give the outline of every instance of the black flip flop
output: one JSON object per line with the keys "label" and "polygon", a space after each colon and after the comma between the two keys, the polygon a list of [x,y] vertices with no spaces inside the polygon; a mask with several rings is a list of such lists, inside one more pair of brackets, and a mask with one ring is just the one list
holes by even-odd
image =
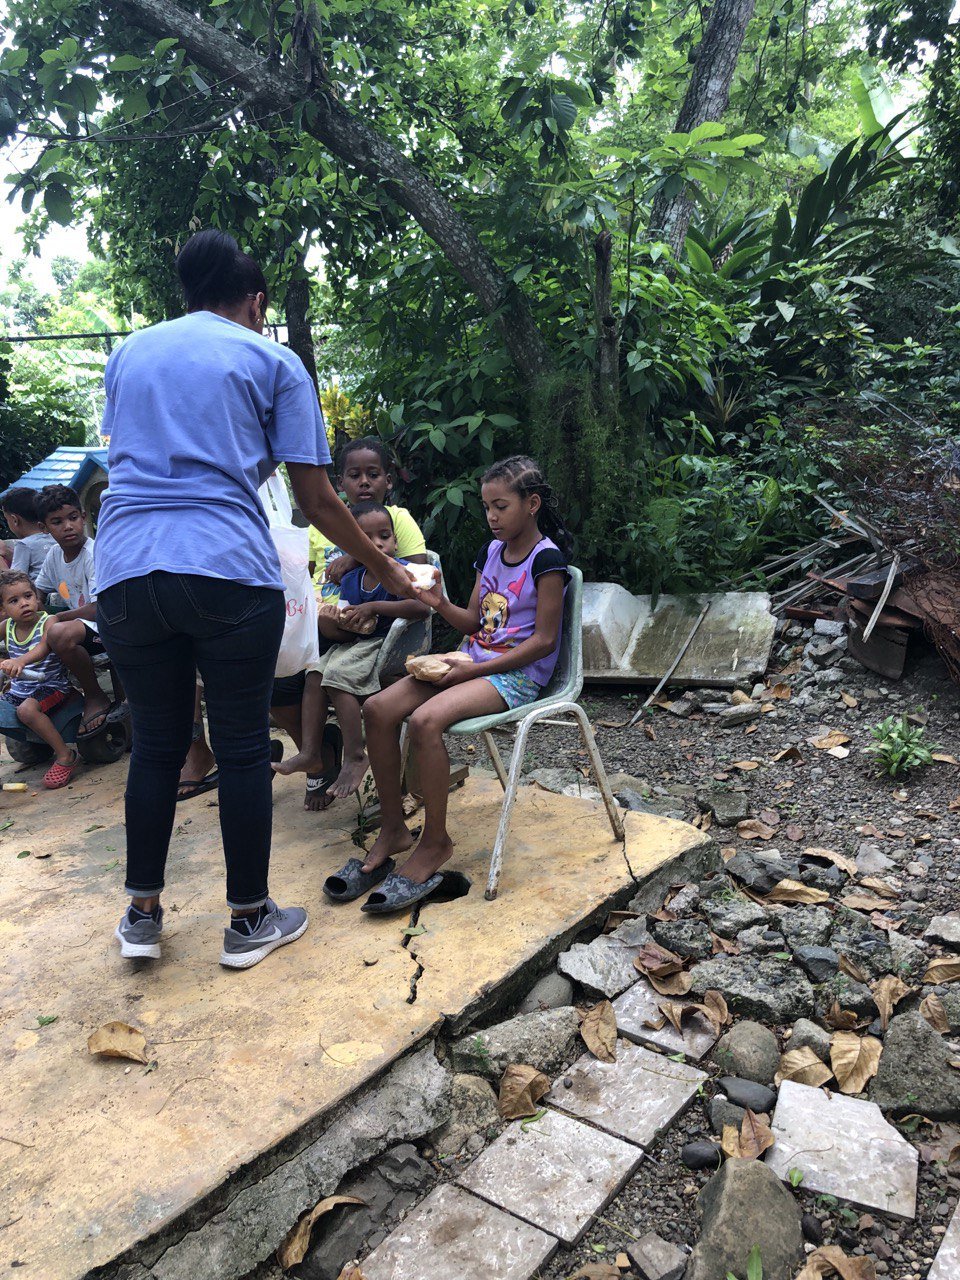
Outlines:
{"label": "black flip flop", "polygon": [[[105,709],[91,713],[86,717],[82,717],[77,729],[77,737],[79,741],[93,740],[107,729],[110,716],[115,713],[121,704],[114,701]],[[102,717],[102,722],[96,729],[81,732],[87,724]]]}
{"label": "black flip flop", "polygon": [[362,872],[363,859],[351,858],[339,871],[327,877],[323,885],[323,893],[333,902],[350,902],[362,896],[384,880],[395,868],[394,859],[388,859],[378,867],[368,872]]}
{"label": "black flip flop", "polygon": [[316,775],[307,774],[305,799],[318,791],[322,796],[339,775],[342,768],[343,756],[343,740],[342,733],[337,725],[326,725],[322,735],[322,744],[331,746],[334,754],[334,765],[332,769]]}
{"label": "black flip flop", "polygon": [[219,768],[215,768],[201,780],[182,780],[177,784],[179,788],[192,788],[186,795],[177,794],[176,802],[180,803],[217,788],[219,781]]}
{"label": "black flip flop", "polygon": [[383,914],[403,910],[423,900],[440,887],[442,880],[441,874],[435,874],[423,883],[416,883],[400,873],[394,872],[385,878],[380,889],[373,892],[361,908],[364,913]]}

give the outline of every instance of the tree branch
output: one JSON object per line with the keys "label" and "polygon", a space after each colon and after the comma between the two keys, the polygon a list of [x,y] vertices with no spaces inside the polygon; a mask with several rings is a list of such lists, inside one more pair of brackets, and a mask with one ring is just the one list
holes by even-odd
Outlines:
{"label": "tree branch", "polygon": [[253,101],[274,110],[303,106],[306,100],[314,107],[302,126],[333,155],[385,188],[394,200],[413,217],[435,243],[499,329],[515,366],[528,382],[534,382],[552,370],[552,357],[524,298],[483,247],[472,227],[423,173],[398,148],[358,118],[318,82],[321,68],[310,86],[298,70],[271,61],[171,0],[118,0],[130,21],[156,35],[176,37],[193,59],[221,78],[227,78]]}

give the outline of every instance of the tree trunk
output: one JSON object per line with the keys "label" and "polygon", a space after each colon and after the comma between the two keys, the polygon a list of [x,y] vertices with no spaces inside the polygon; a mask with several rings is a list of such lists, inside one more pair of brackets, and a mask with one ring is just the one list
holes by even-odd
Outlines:
{"label": "tree trunk", "polygon": [[318,378],[313,337],[308,313],[309,307],[309,279],[304,275],[297,274],[291,281],[287,289],[285,299],[285,309],[288,345],[301,359],[319,393]]}
{"label": "tree trunk", "polygon": [[[755,0],[716,0],[674,129],[678,133],[688,133],[702,123],[720,120],[727,108],[730,88],[747,27],[755,7]],[[668,241],[677,257],[681,255],[693,208],[692,204],[683,191],[674,196],[666,196],[661,190],[654,199],[649,227],[649,238]]]}
{"label": "tree trunk", "polygon": [[608,231],[603,231],[596,238],[594,245],[595,267],[594,300],[597,334],[597,368],[599,401],[608,411],[616,409],[618,402],[619,374],[619,336],[617,323],[612,306],[612,234]]}
{"label": "tree trunk", "polygon": [[470,225],[433,184],[400,150],[355,116],[330,93],[322,89],[322,67],[316,56],[308,78],[298,69],[271,61],[171,0],[120,0],[120,6],[134,24],[162,37],[176,37],[192,58],[212,72],[218,80],[229,79],[250,101],[274,111],[301,107],[306,99],[315,109],[304,122],[304,129],[340,160],[385,188],[435,242],[488,315],[494,319],[515,366],[528,384],[536,381],[552,370],[551,354],[522,294],[495,263]]}

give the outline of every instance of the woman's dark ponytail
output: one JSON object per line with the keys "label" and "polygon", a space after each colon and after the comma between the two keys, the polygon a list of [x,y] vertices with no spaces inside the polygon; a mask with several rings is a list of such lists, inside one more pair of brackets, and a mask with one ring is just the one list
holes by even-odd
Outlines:
{"label": "woman's dark ponytail", "polygon": [[182,248],[176,258],[176,266],[189,311],[234,305],[247,296],[260,293],[267,294],[266,280],[260,266],[248,255],[241,252],[234,238],[225,232],[208,229],[194,234]]}
{"label": "woman's dark ponytail", "polygon": [[530,457],[517,455],[495,464],[483,475],[482,482],[503,481],[515,492],[523,496],[535,493],[541,497],[541,505],[537,520],[541,532],[551,539],[568,560],[572,558],[574,547],[574,538],[565,526],[554,490],[547,482],[538,464]]}

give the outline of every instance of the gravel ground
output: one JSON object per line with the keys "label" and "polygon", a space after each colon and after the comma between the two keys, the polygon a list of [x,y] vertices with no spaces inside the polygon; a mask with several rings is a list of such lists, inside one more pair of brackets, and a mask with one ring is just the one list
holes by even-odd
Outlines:
{"label": "gravel ground", "polygon": [[[655,802],[689,821],[700,816],[696,792],[716,786],[744,792],[752,812],[774,829],[769,841],[743,841],[734,828],[712,830],[722,847],[756,851],[778,846],[786,857],[814,844],[854,857],[866,844],[878,848],[897,864],[893,872],[900,894],[888,914],[902,919],[901,934],[920,938],[932,915],[960,908],[960,766],[937,761],[897,781],[880,776],[865,753],[871,727],[887,715],[909,714],[925,725],[927,741],[943,754],[960,758],[960,696],[933,651],[916,642],[904,679],[889,683],[844,657],[825,676],[807,671],[783,678],[792,685],[792,696],[749,724],[725,729],[715,713],[699,710],[681,717],[668,709],[652,708],[632,730],[625,725],[647,693],[586,689],[583,698],[608,772],[632,775]],[[810,1235],[841,1246],[849,1254],[866,1254],[874,1261],[877,1275],[897,1280],[924,1280],[959,1198],[960,1166],[947,1164],[946,1155],[960,1140],[960,1129],[916,1119],[900,1126],[921,1151],[917,1217],[913,1223],[874,1211],[865,1213],[801,1188],[797,1193]],[[632,1241],[653,1230],[687,1250],[696,1243],[701,1223],[696,1197],[711,1175],[688,1170],[679,1160],[683,1143],[712,1135],[706,1107],[714,1089],[708,1081],[703,1094],[654,1147],[635,1175],[573,1250],[561,1249],[539,1280],[566,1280],[588,1264],[614,1260]],[[587,756],[574,728],[543,727],[530,737],[524,772],[539,768],[577,768],[589,785]],[[776,646],[771,674],[800,659],[809,634],[794,626]],[[807,743],[832,728],[850,736],[841,759]],[[483,742],[456,739],[451,743],[453,759],[485,766]],[[455,1177],[473,1157],[465,1156],[435,1164],[439,1181]],[[775,754],[792,745],[800,750],[801,761],[773,761]],[[697,691],[702,702],[729,702],[730,694]],[[273,1280],[280,1274],[269,1267],[258,1270],[255,1280]],[[708,1061],[699,1065],[716,1075],[719,1070]],[[510,738],[499,738],[505,758]],[[756,761],[745,771],[733,765]]]}

